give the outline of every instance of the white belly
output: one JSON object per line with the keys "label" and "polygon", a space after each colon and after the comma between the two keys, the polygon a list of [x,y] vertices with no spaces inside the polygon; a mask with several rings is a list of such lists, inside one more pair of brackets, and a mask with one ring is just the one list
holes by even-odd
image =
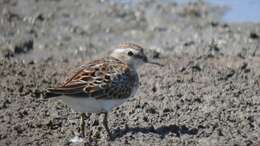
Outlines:
{"label": "white belly", "polygon": [[87,97],[74,97],[66,96],[62,96],[58,98],[60,99],[64,102],[75,111],[78,112],[84,112],[91,113],[96,112],[94,113],[104,112],[108,112],[112,110],[112,108],[121,105],[124,101],[125,103],[126,99],[115,99],[103,100],[105,99],[96,100],[95,98]]}

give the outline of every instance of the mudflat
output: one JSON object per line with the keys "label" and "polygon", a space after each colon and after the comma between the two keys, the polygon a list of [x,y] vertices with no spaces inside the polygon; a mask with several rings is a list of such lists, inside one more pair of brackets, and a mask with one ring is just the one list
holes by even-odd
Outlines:
{"label": "mudflat", "polygon": [[151,59],[165,65],[162,67],[149,65],[145,65],[140,68],[140,87],[136,96],[109,113],[109,125],[115,138],[115,141],[107,141],[106,134],[101,122],[102,118],[100,114],[89,114],[86,120],[87,137],[86,144],[93,145],[231,145],[260,145],[260,139],[260,48],[260,23],[227,23],[220,20],[223,8],[200,2],[182,4],[149,0],[138,2],[123,3],[119,1],[51,0],[40,1],[36,0],[0,0],[0,125],[0,145],[83,145],[69,142],[79,127],[79,113],[76,113],[61,101],[54,98],[45,98],[44,89],[58,84],[65,76],[84,62],[104,56],[118,43],[127,41],[139,44],[145,48]]}

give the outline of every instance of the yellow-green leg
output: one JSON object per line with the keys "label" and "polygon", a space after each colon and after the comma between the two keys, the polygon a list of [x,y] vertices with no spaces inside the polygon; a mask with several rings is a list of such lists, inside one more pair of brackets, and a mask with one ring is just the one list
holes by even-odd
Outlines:
{"label": "yellow-green leg", "polygon": [[113,140],[111,139],[113,138],[111,133],[108,127],[108,113],[106,112],[105,111],[103,121],[103,125],[108,135],[109,140]]}
{"label": "yellow-green leg", "polygon": [[80,134],[84,139],[85,135],[85,124],[86,114],[85,113],[81,113],[80,116]]}

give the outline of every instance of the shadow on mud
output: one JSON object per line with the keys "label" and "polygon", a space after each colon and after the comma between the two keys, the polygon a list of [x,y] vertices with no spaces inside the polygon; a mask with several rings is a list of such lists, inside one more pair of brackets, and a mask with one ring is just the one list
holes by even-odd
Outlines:
{"label": "shadow on mud", "polygon": [[199,129],[200,128],[188,128],[187,126],[183,125],[177,126],[179,125],[170,125],[166,126],[162,126],[158,128],[155,129],[153,126],[149,127],[135,127],[131,128],[127,127],[124,129],[119,129],[119,128],[114,131],[113,136],[114,138],[118,138],[122,137],[128,133],[132,133],[133,134],[138,133],[140,132],[145,134],[150,133],[154,133],[160,135],[161,138],[163,138],[167,135],[171,133],[175,134],[177,136],[175,137],[180,137],[182,134],[195,135],[198,133]]}

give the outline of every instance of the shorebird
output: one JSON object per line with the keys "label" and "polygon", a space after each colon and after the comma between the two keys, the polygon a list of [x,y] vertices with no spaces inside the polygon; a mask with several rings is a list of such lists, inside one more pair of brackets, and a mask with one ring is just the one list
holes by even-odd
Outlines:
{"label": "shorebird", "polygon": [[112,139],[112,135],[108,127],[108,114],[112,109],[114,107],[118,106],[123,103],[129,98],[134,96],[139,86],[139,80],[137,72],[138,67],[145,63],[160,65],[159,63],[152,62],[148,60],[146,54],[145,56],[144,50],[141,46],[131,43],[123,43],[113,49],[112,53],[107,57],[88,62],[90,63],[81,65],[79,69],[75,73],[70,76],[59,86],[47,89],[47,95],[52,96],[60,96],[59,98],[75,111],[81,113],[81,120],[80,124],[81,136],[85,138],[85,121],[86,113],[104,113],[103,125],[107,133],[109,138]]}

